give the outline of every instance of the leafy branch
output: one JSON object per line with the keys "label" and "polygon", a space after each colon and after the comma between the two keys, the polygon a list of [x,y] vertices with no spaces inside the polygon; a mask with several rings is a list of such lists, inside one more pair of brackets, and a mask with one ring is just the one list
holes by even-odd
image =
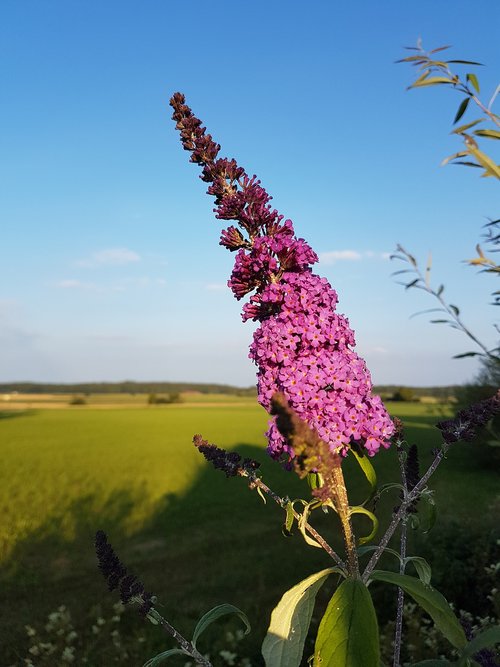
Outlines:
{"label": "leafy branch", "polygon": [[424,272],[421,270],[415,257],[398,244],[396,254],[391,255],[391,259],[399,260],[408,264],[410,268],[399,270],[392,275],[413,274],[412,278],[408,283],[400,282],[407,289],[414,288],[423,290],[435,298],[439,302],[440,307],[420,311],[414,315],[432,312],[442,313],[446,316],[430,320],[434,324],[447,324],[453,328],[461,331],[473,341],[482,351],[478,352],[468,352],[457,355],[453,358],[461,358],[475,356],[480,356],[500,362],[500,351],[498,347],[490,350],[482,343],[466,325],[461,318],[459,309],[456,305],[449,303],[443,298],[444,288],[442,283],[437,289],[433,287],[430,280],[432,264],[430,255]]}
{"label": "leafy branch", "polygon": [[447,46],[439,47],[427,52],[423,48],[420,38],[416,47],[404,47],[416,53],[396,61],[398,63],[408,63],[417,68],[419,72],[418,76],[408,89],[440,85],[450,86],[463,96],[454,117],[453,124],[456,125],[463,117],[472,102],[483,115],[453,129],[451,133],[460,136],[463,140],[464,145],[463,149],[445,158],[441,164],[453,163],[483,169],[482,176],[492,176],[500,179],[500,165],[486,153],[478,147],[478,139],[485,139],[496,140],[500,139],[500,116],[493,112],[492,108],[496,98],[500,92],[500,83],[496,88],[487,104],[478,97],[480,93],[480,85],[477,75],[472,72],[466,72],[465,78],[451,70],[450,65],[465,65],[474,67],[483,66],[479,62],[458,59],[442,60],[435,59],[435,53],[441,53],[451,47]]}

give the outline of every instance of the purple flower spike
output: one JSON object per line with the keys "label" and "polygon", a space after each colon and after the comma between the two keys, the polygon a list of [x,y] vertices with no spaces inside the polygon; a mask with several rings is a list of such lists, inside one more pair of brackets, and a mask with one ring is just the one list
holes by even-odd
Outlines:
{"label": "purple flower spike", "polygon": [[[353,351],[355,340],[347,319],[336,313],[337,295],[326,279],[313,273],[310,266],[318,261],[317,255],[304,240],[295,236],[292,222],[283,218],[270,204],[271,198],[254,175],[251,179],[233,160],[216,159],[220,149],[187,105],[183,94],[175,93],[170,102],[184,148],[192,153],[191,160],[202,166],[202,180],[210,184],[207,192],[215,196],[216,218],[236,221],[241,230],[232,225],[222,233],[220,244],[236,252],[235,263],[228,285],[238,300],[250,294],[249,302],[243,306],[243,321],[250,319],[262,323],[255,333],[249,356],[258,366],[258,394],[261,405],[270,413],[272,395],[282,393],[290,408],[313,429],[333,453],[346,454],[352,442],[359,443],[371,457],[382,447],[387,448],[394,431],[394,426],[380,398],[372,394],[371,378],[364,361]],[[273,417],[267,433],[269,454],[276,459],[295,456],[292,449],[278,429]]]}

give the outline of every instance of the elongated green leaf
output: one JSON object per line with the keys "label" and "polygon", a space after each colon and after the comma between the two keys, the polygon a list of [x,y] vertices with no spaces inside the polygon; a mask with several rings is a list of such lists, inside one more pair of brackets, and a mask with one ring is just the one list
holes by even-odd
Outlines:
{"label": "elongated green leaf", "polygon": [[[430,75],[430,70],[426,70],[428,71],[424,71],[422,75],[416,79],[414,83],[410,86],[409,85],[408,89],[412,87],[417,87],[422,84],[423,81],[427,79]],[[415,64],[421,64],[421,62],[419,62]]]}
{"label": "elongated green leaf", "polygon": [[454,125],[463,116],[467,108],[470,101],[470,97],[465,97],[467,98],[464,98],[459,106],[455,117],[453,123]]}
{"label": "elongated green leaf", "polygon": [[500,179],[500,168],[491,158],[481,151],[474,145],[475,143],[470,137],[466,137],[466,144],[470,152],[486,171],[488,173],[495,177]]}
{"label": "elongated green leaf", "polygon": [[494,139],[500,139],[500,131],[498,131],[490,129],[484,129],[482,130],[475,130],[474,133],[475,135]]}
{"label": "elongated green leaf", "polygon": [[471,658],[482,649],[495,646],[496,644],[500,644],[500,626],[495,626],[484,631],[479,634],[465,646],[462,652],[462,658]]}
{"label": "elongated green leaf", "polygon": [[478,94],[480,91],[480,89],[478,80],[475,74],[469,72],[466,76],[466,80],[471,83],[477,92]]}
{"label": "elongated green leaf", "polygon": [[467,353],[463,353],[456,355],[455,355],[451,358],[464,358],[469,357],[478,356],[482,353],[476,352],[465,352]]}
{"label": "elongated green leaf", "polygon": [[177,648],[175,648],[163,652],[155,656],[146,662],[142,667],[156,667],[161,664],[168,658],[174,655],[182,654],[186,657],[190,656],[182,650]]}
{"label": "elongated green leaf", "polygon": [[380,488],[379,487],[378,494],[379,496],[386,491],[393,489],[398,489],[402,492],[403,488],[402,484],[394,482],[390,483],[383,484]]}
{"label": "elongated green leaf", "polygon": [[384,581],[400,587],[414,599],[432,618],[436,626],[455,648],[463,649],[467,642],[463,628],[450,607],[444,596],[429,585],[427,585],[418,579],[407,575],[403,575],[391,572],[376,570],[370,576],[371,580]]}
{"label": "elongated green leaf", "polygon": [[379,640],[377,619],[370,594],[366,586],[359,580],[347,579],[338,587],[329,604],[320,624],[315,646],[313,667],[372,667],[379,664]]}
{"label": "elongated green leaf", "polygon": [[475,61],[471,61],[454,59],[452,60],[445,61],[448,63],[463,64],[468,64],[478,66],[483,66],[483,63],[480,63]]}
{"label": "elongated green leaf", "polygon": [[444,84],[452,84],[455,82],[447,77],[438,76],[434,77],[428,78],[424,80],[414,82],[414,83],[408,87],[410,88],[428,86]]}
{"label": "elongated green leaf", "polygon": [[447,157],[442,160],[441,165],[442,166],[444,166],[449,163],[449,162],[458,158],[464,157],[468,155],[468,152],[461,151]]}
{"label": "elongated green leaf", "polygon": [[451,48],[451,45],[444,45],[446,46],[438,47],[430,51],[429,53],[432,54]]}
{"label": "elongated green leaf", "polygon": [[319,548],[323,547],[315,540],[309,536],[307,532],[306,527],[311,510],[317,507],[321,504],[317,500],[313,500],[305,506],[303,511],[299,518],[298,523],[298,527],[303,537],[307,544],[314,547]]}
{"label": "elongated green leaf", "polygon": [[308,632],[317,593],[329,575],[335,572],[341,573],[340,569],[333,567],[318,572],[305,579],[285,593],[272,613],[270,625],[262,646],[262,654],[264,658],[266,667],[298,667],[301,661],[306,637]]}
{"label": "elongated green leaf", "polygon": [[366,536],[359,539],[359,545],[363,545],[372,540],[375,536],[377,532],[379,523],[377,518],[374,513],[368,510],[362,506],[354,506],[349,509],[351,515],[356,514],[363,514],[367,516],[372,522],[373,526],[372,530],[369,535]]}
{"label": "elongated green leaf", "polygon": [[[361,546],[356,549],[358,556],[360,556],[366,553],[373,552],[379,548],[376,544],[371,546]],[[383,550],[384,553],[389,553],[397,558],[400,563],[402,561],[400,554],[396,551],[386,546]]]}
{"label": "elongated green leaf", "polygon": [[454,129],[451,133],[454,134],[459,134],[473,127],[478,124],[484,120],[484,118],[481,118],[466,124],[460,126]]}
{"label": "elongated green leaf", "polygon": [[431,578],[431,568],[427,561],[423,558],[417,556],[405,557],[405,563],[410,562],[414,565],[420,580],[425,584],[430,584]]}
{"label": "elongated green leaf", "polygon": [[435,524],[437,516],[437,511],[436,504],[434,500],[433,492],[429,490],[425,490],[420,496],[421,501],[425,502],[425,506],[427,510],[427,526],[423,532],[428,533],[431,531]]}
{"label": "elongated green leaf", "polygon": [[313,473],[308,473],[307,477],[307,481],[310,488],[314,490],[315,489],[320,488],[323,484],[323,479],[321,474],[316,472],[311,472]]}
{"label": "elongated green leaf", "polygon": [[233,614],[237,615],[243,622],[245,626],[245,634],[250,633],[251,627],[248,618],[240,609],[230,604],[225,603],[217,606],[208,611],[199,621],[196,626],[193,635],[192,643],[195,647],[199,637],[206,629],[210,625],[215,621],[224,615]]}
{"label": "elongated green leaf", "polygon": [[478,164],[471,161],[454,161],[453,164],[456,165],[460,165],[477,168],[482,168],[481,165]]}
{"label": "elongated green leaf", "polygon": [[288,501],[286,508],[286,515],[285,522],[282,529],[283,534],[287,537],[291,536],[291,531],[295,517],[294,514],[293,505],[291,501]]}
{"label": "elongated green leaf", "polygon": [[376,490],[377,484],[377,478],[375,470],[369,459],[365,454],[361,455],[357,452],[355,450],[351,450],[354,455],[366,478],[370,485],[370,490],[371,494]]}

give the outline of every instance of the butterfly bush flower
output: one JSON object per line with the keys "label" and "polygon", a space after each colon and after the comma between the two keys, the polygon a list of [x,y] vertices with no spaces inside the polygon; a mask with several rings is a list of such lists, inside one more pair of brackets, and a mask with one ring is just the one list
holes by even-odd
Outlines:
{"label": "butterfly bush flower", "polygon": [[[258,396],[260,404],[270,413],[272,396],[278,392],[284,395],[291,409],[314,430],[333,452],[345,455],[351,443],[356,442],[372,457],[381,447],[388,447],[394,427],[380,398],[372,394],[371,378],[365,363],[354,351],[355,339],[347,318],[336,312],[337,294],[326,279],[314,273],[311,268],[319,258],[304,239],[296,237],[291,220],[285,219],[270,204],[271,198],[255,176],[249,177],[233,159],[217,158],[220,148],[188,107],[182,94],[176,92],[170,102],[184,148],[191,152],[191,160],[202,167],[201,179],[209,184],[207,192],[215,197],[215,214],[218,219],[237,222],[239,229],[232,224],[221,233],[220,244],[235,253],[235,263],[228,285],[237,299],[249,297],[243,308],[243,321],[250,319],[261,323],[254,335],[249,355],[258,367]],[[278,429],[273,416],[267,433],[269,454],[276,459],[292,459],[294,452]]]}

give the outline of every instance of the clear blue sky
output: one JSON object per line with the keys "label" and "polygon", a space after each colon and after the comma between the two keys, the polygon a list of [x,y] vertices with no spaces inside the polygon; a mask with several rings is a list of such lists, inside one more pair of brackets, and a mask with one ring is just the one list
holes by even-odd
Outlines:
{"label": "clear blue sky", "polygon": [[451,360],[452,355],[472,348],[462,334],[409,315],[434,303],[422,293],[403,290],[389,274],[399,267],[385,258],[399,242],[424,262],[432,250],[436,282],[446,282],[448,298],[462,308],[464,318],[487,344],[493,344],[495,309],[487,304],[494,282],[460,262],[472,256],[486,218],[498,216],[498,184],[462,167],[439,167],[441,159],[460,147],[448,131],[460,98],[450,90],[433,89],[405,92],[414,71],[394,62],[420,35],[428,48],[452,43],[451,57],[484,61],[479,76],[487,99],[499,81],[498,1],[338,2],[327,1],[179,2],[144,0],[4,0],[0,6],[0,228],[0,381],[187,380],[252,385],[256,371],[246,356],[253,326],[240,323],[240,305],[225,288],[233,257],[218,245],[220,223],[212,217],[212,201],[179,142],[168,105],[170,95],[179,89],[228,155],[259,176],[279,209],[324,259],[315,270],[328,277],[340,296],[339,310],[348,316],[375,382],[426,385],[467,381],[475,374],[476,362]]}

